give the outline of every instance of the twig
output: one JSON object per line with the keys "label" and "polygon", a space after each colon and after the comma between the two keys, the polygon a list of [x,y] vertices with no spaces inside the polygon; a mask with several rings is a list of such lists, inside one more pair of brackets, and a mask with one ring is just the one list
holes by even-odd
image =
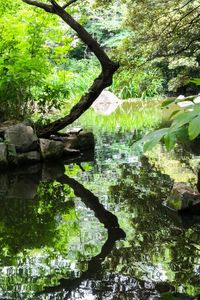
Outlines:
{"label": "twig", "polygon": [[70,1],[66,3],[66,4],[61,7],[64,9],[65,9],[72,4],[78,1],[79,0],[70,0]]}

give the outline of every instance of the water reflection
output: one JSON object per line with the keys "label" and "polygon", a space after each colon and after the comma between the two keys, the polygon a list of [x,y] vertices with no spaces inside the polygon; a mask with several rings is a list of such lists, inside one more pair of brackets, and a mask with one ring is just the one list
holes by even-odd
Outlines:
{"label": "water reflection", "polygon": [[115,136],[101,136],[97,142],[97,150],[95,154],[95,161],[80,166],[73,164],[66,166],[62,164],[38,166],[13,171],[6,174],[0,174],[0,251],[0,299],[72,299],[97,299],[101,300],[126,299],[154,300],[161,299],[179,299],[190,300],[200,293],[200,263],[199,252],[200,228],[199,221],[183,216],[163,205],[173,185],[173,180],[151,160],[144,156],[139,157],[134,154],[129,146],[130,136],[121,135]]}
{"label": "water reflection", "polygon": [[87,264],[87,271],[83,272],[79,278],[69,279],[60,279],[60,284],[56,286],[52,287],[46,287],[44,292],[50,293],[65,289],[68,292],[64,299],[72,299],[71,292],[81,285],[82,282],[89,279],[101,272],[102,263],[112,250],[116,241],[120,239],[125,238],[125,234],[123,230],[119,226],[116,216],[111,213],[104,208],[99,202],[98,198],[92,194],[89,190],[85,189],[84,186],[79,183],[75,180],[65,175],[58,179],[61,183],[69,185],[75,191],[75,195],[79,196],[84,203],[91,209],[95,212],[95,215],[98,219],[106,228],[108,233],[108,237],[101,249],[101,252],[90,260]]}
{"label": "water reflection", "polygon": [[[90,181],[98,181],[98,196],[101,200],[118,218],[120,225],[127,234],[126,240],[117,244],[112,253],[105,261],[104,266],[105,270],[110,273],[121,274],[127,278],[133,278],[150,284],[152,288],[148,295],[154,298],[155,290],[159,293],[171,293],[168,299],[192,299],[191,297],[182,295],[196,295],[200,293],[200,258],[199,254],[200,248],[199,242],[200,232],[199,217],[192,215],[188,215],[182,216],[165,206],[165,201],[170,192],[173,182],[169,175],[165,175],[165,170],[157,167],[157,157],[154,164],[153,159],[149,160],[145,156],[139,157],[134,156],[123,137],[118,143],[118,149],[112,135],[110,145],[106,136],[101,141],[101,150],[96,156],[98,168],[91,173],[91,177],[87,180],[83,175],[82,182],[86,183],[91,189],[95,190],[95,186]],[[162,158],[166,157],[166,165],[169,161],[169,156],[161,152],[159,154]],[[128,291],[124,293],[124,300],[128,295]],[[133,294],[128,299],[136,299],[136,295],[132,298]],[[141,296],[137,299],[148,299],[150,299]],[[187,171],[180,167],[180,179],[182,170]],[[107,198],[104,197],[106,192]]]}
{"label": "water reflection", "polygon": [[[102,262],[112,249],[117,239],[125,238],[125,233],[120,229],[117,218],[103,207],[96,196],[75,180],[63,174],[65,170],[63,165],[55,165],[56,169],[45,165],[42,169],[38,166],[31,167],[28,173],[22,170],[5,174],[0,176],[1,182],[5,182],[1,190],[1,266],[1,296],[27,299],[27,297],[33,297],[36,290],[40,291],[46,285],[55,286],[44,291],[61,290],[69,285],[68,293],[91,275],[99,270]],[[75,195],[81,199],[85,206],[80,202],[75,204]],[[98,220],[107,230],[107,234],[100,224],[96,221]],[[90,209],[94,214],[88,213],[86,207]],[[78,219],[84,218],[84,225]],[[79,237],[84,240],[78,241]],[[70,279],[61,279],[63,277]],[[61,284],[56,286],[57,282]],[[57,174],[57,178],[53,177]]]}

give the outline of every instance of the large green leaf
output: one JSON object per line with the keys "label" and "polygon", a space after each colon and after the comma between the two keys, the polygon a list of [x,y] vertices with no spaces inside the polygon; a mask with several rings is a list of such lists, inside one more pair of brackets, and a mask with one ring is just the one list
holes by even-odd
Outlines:
{"label": "large green leaf", "polygon": [[174,111],[173,111],[170,116],[169,119],[172,120],[170,119],[175,118],[176,115],[182,111],[179,109]]}
{"label": "large green leaf", "polygon": [[155,145],[159,143],[163,137],[168,132],[169,128],[164,128],[157,130],[151,133],[144,137],[143,142],[144,140],[144,151],[148,151],[152,149]]}
{"label": "large green leaf", "polygon": [[198,112],[193,110],[194,111],[190,111],[184,112],[178,115],[174,120],[170,128],[170,132],[176,131],[179,128],[190,122],[191,122],[192,119],[198,115]]}
{"label": "large green leaf", "polygon": [[150,150],[157,144],[158,144],[165,134],[167,134],[169,130],[169,128],[164,128],[157,130],[150,133],[146,135],[141,139],[133,144],[133,149],[135,150],[139,148],[137,147],[143,147],[143,150],[146,151]]}
{"label": "large green leaf", "polygon": [[199,115],[193,119],[189,124],[188,130],[189,138],[192,140],[196,138],[200,133],[200,115]]}
{"label": "large green leaf", "polygon": [[193,111],[199,113],[200,115],[200,103],[196,104],[193,106]]}
{"label": "large green leaf", "polygon": [[171,150],[174,146],[176,143],[177,139],[176,132],[171,132],[173,133],[169,133],[164,136],[164,142],[167,149],[167,150]]}
{"label": "large green leaf", "polygon": [[166,293],[162,294],[160,299],[163,300],[176,300],[177,299],[173,294],[169,293]]}

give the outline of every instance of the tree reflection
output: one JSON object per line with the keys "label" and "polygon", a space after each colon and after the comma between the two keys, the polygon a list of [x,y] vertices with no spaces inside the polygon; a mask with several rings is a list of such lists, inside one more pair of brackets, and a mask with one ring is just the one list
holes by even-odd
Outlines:
{"label": "tree reflection", "polygon": [[[111,259],[106,265],[109,270],[113,270],[117,268],[124,274],[138,278],[146,278],[153,282],[170,282],[171,286],[178,290],[183,290],[191,295],[199,292],[200,281],[198,270],[200,264],[198,247],[200,236],[200,229],[198,224],[188,228],[183,224],[183,220],[178,214],[162,204],[171,189],[172,182],[169,176],[162,174],[160,170],[155,168],[146,158],[141,158],[141,167],[126,165],[121,165],[121,176],[116,185],[110,188],[111,200],[118,204],[118,212],[116,212],[123,227],[127,229],[127,234],[128,242],[125,247],[119,249],[115,249]],[[126,211],[126,219],[124,219],[124,207]],[[122,219],[119,214],[122,214]]]}
{"label": "tree reflection", "polygon": [[[120,229],[117,218],[103,207],[100,203],[97,197],[75,180],[65,175],[61,176],[55,180],[49,181],[51,176],[45,176],[45,180],[40,182],[41,178],[41,173],[36,173],[29,175],[25,173],[15,177],[15,190],[10,191],[10,186],[13,185],[13,174],[8,174],[4,188],[1,194],[1,220],[0,227],[1,249],[1,268],[3,272],[0,277],[1,285],[5,291],[0,295],[6,298],[7,292],[14,298],[21,298],[20,290],[15,292],[14,286],[22,285],[20,289],[28,289],[24,299],[34,291],[41,290],[45,285],[52,284],[56,286],[60,277],[66,276],[65,279],[60,280],[62,288],[69,283],[69,291],[91,275],[99,270],[102,262],[111,251],[114,246],[116,240],[125,237],[125,233]],[[86,248],[85,254],[79,252],[77,242],[77,238],[81,230],[75,204],[75,195],[80,198],[85,205],[94,212],[95,216],[104,226],[107,230],[108,237],[104,244],[101,238],[96,245],[85,244]],[[97,229],[88,225],[87,229],[95,234]],[[28,185],[23,186],[22,182],[27,183],[27,178],[29,178],[28,183],[33,185],[27,190]],[[73,250],[73,255],[70,251],[70,243],[77,245]],[[71,269],[71,265],[76,264],[76,273]],[[11,270],[12,276],[8,283],[7,279]]]}
{"label": "tree reflection", "polygon": [[71,279],[64,279],[64,278],[60,280],[60,284],[57,286],[45,288],[45,292],[53,292],[58,291],[63,289],[67,289],[69,296],[71,291],[78,287],[81,283],[83,281],[90,278],[94,275],[101,271],[102,263],[107,256],[109,255],[113,248],[116,241],[120,239],[125,238],[125,234],[123,230],[119,226],[117,217],[107,210],[106,210],[102,204],[100,204],[99,200],[95,195],[74,179],[64,175],[58,179],[58,181],[71,187],[74,191],[75,195],[81,198],[85,205],[94,211],[95,215],[98,219],[105,227],[108,233],[108,237],[105,243],[102,247],[100,253],[91,259],[88,263],[87,271],[83,272],[79,278]]}

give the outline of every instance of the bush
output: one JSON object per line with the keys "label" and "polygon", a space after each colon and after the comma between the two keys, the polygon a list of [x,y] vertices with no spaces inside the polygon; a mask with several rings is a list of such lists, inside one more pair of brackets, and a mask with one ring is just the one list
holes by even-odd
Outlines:
{"label": "bush", "polygon": [[134,98],[148,98],[163,94],[163,81],[162,77],[158,71],[159,70],[153,69],[152,70],[140,71],[136,71],[135,73],[125,70],[123,70],[120,72],[115,76],[111,90],[118,95],[121,99]]}

